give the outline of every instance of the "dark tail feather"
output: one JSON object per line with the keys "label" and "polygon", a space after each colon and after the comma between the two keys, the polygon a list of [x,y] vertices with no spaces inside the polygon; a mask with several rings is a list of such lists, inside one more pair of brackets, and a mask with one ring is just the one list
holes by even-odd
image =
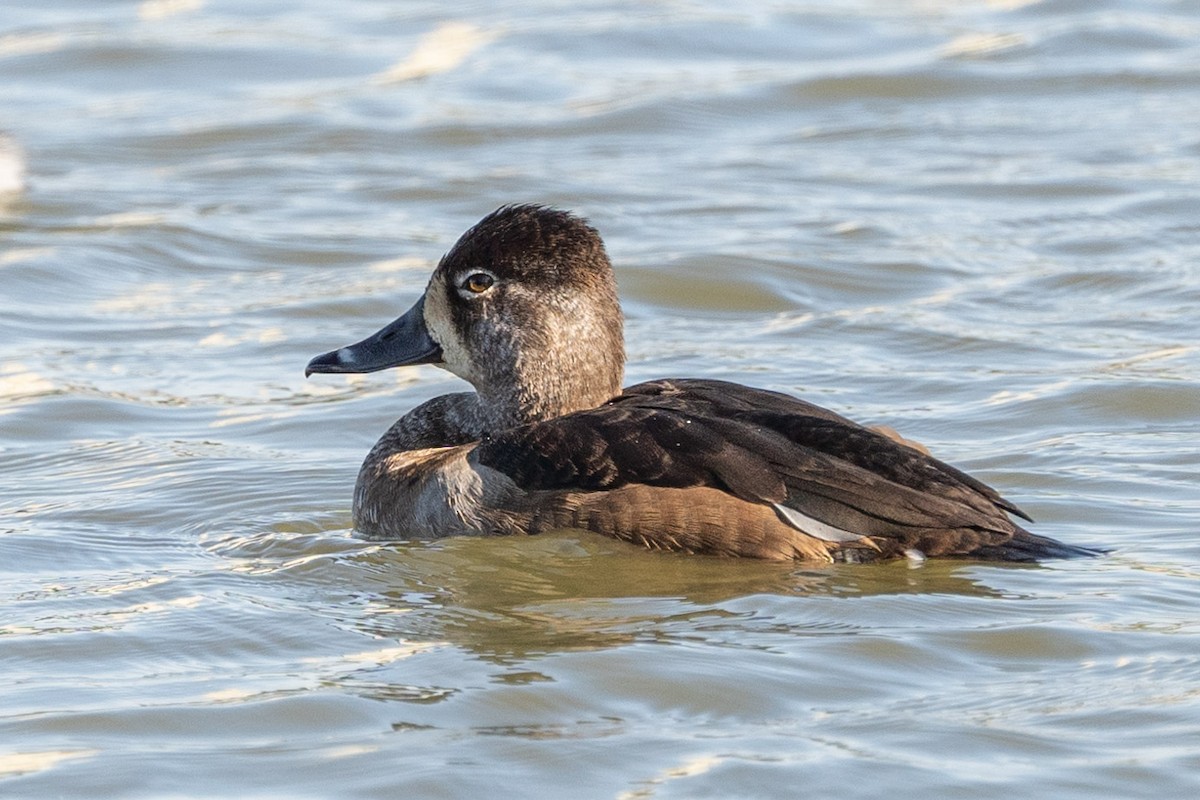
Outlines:
{"label": "dark tail feather", "polygon": [[1051,538],[1035,534],[1018,527],[1014,536],[1002,545],[980,547],[967,557],[1018,562],[1035,562],[1050,559],[1093,557],[1104,555],[1112,551],[1106,549],[1090,548],[1063,543]]}

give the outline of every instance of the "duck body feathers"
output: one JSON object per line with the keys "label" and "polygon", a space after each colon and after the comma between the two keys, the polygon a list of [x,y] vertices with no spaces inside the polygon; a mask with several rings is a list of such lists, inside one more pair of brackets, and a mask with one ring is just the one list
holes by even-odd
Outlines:
{"label": "duck body feathers", "polygon": [[859,561],[910,555],[970,557],[1025,561],[1087,552],[1024,531],[1008,515],[1027,516],[988,486],[939,460],[820,407],[783,394],[716,380],[670,379],[637,384],[601,406],[484,435],[479,442],[389,453],[379,447],[364,465],[356,502],[356,523],[375,538],[421,538],[433,535],[537,533],[556,528],[581,528],[655,549],[776,559]]}
{"label": "duck body feathers", "polygon": [[368,538],[392,539],[471,535],[533,534],[556,528],[582,528],[654,549],[764,558],[824,561],[940,556],[1022,561],[1096,553],[1027,532],[1012,519],[1029,517],[990,487],[885,430],[863,427],[837,414],[788,395],[716,380],[666,379],[621,389],[624,363],[623,324],[612,268],[598,233],[578,216],[541,206],[503,206],[466,232],[438,263],[424,292],[407,312],[364,340],[312,358],[305,373],[362,373],[417,364],[436,364],[471,383],[475,391],[437,396],[407,413],[374,445],[360,471],[354,494],[355,525]]}
{"label": "duck body feathers", "polygon": [[[481,443],[475,456],[479,464],[506,474],[521,491],[585,493],[573,503],[589,507],[628,503],[632,509],[653,508],[661,503],[691,505],[693,512],[676,525],[661,519],[633,536],[614,530],[600,531],[621,538],[645,539],[647,546],[765,557],[807,557],[824,550],[826,560],[868,560],[906,555],[981,557],[1023,561],[1085,552],[1024,531],[1007,516],[1029,517],[990,487],[947,464],[823,408],[787,395],[717,380],[671,379],[637,384],[603,406],[504,432]],[[695,536],[690,547],[673,547],[682,534],[670,528],[697,529],[697,516],[709,515],[720,533],[711,539]],[[727,526],[741,524],[765,530],[750,541],[730,542]],[[603,502],[586,494],[618,492]],[[652,535],[655,529],[667,529],[661,541]]]}

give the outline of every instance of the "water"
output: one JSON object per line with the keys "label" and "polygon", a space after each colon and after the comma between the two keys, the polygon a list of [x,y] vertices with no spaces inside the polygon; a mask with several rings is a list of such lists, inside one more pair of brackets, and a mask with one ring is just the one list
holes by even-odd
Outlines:
{"label": "water", "polygon": [[[754,2],[434,3],[9,0],[0,18],[0,420],[0,797],[970,797],[1190,797],[1200,789],[1200,546],[1198,542],[1200,230],[1200,7],[1186,2]],[[525,540],[371,544],[352,537],[348,502],[358,463],[377,435],[409,406],[462,385],[430,367],[363,377],[302,377],[307,358],[373,331],[417,298],[430,268],[461,231],[495,206],[520,200],[553,203],[585,213],[605,234],[627,305],[630,382],[665,375],[719,377],[801,394],[863,421],[891,425],[1002,489],[1057,539],[1117,548],[1110,558],[1026,568],[940,562],[810,567],[649,554],[578,533]]]}

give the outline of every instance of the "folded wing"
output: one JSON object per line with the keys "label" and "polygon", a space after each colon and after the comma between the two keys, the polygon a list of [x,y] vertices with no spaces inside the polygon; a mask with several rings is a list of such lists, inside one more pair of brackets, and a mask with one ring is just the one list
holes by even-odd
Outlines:
{"label": "folded wing", "polygon": [[943,462],[820,407],[783,394],[712,380],[661,380],[633,386],[604,406],[513,429],[481,442],[474,456],[480,464],[503,473],[525,492],[612,493],[632,487],[717,490],[746,503],[773,509],[779,520],[814,538],[885,557],[916,550],[931,556],[955,555],[1021,561],[1088,553],[1024,531],[1008,515],[1027,516],[990,487]]}

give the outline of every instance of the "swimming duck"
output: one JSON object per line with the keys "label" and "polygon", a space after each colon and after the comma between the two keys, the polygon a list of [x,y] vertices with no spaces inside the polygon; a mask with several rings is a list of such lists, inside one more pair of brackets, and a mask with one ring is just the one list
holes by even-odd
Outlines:
{"label": "swimming duck", "polygon": [[664,378],[621,389],[624,363],[623,323],[613,271],[600,236],[584,219],[567,212],[534,204],[500,207],[465,233],[437,265],[422,297],[403,315],[363,341],[312,358],[305,373],[366,373],[405,365],[436,364],[469,382],[476,391],[435,397],[402,416],[374,445],[361,467],[352,501],[355,527],[372,539],[434,538],[455,535],[535,534],[554,529],[584,529],[658,550],[823,562],[942,556],[1014,561],[1095,554],[1027,531],[1010,518],[1030,518],[985,484],[899,439],[792,396],[718,380]]}

